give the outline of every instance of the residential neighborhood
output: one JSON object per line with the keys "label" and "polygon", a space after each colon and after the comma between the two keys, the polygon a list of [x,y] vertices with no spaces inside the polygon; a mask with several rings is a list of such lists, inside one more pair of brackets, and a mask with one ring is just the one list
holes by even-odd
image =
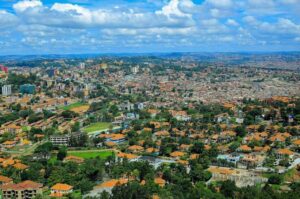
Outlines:
{"label": "residential neighborhood", "polygon": [[[208,66],[200,70],[196,67],[183,67],[188,64],[183,61],[162,59],[156,66],[141,59],[138,65],[132,64],[130,60],[104,58],[83,60],[71,66],[59,67],[9,67],[1,79],[2,93],[0,102],[1,112],[0,119],[1,145],[0,164],[2,198],[101,198],[116,197],[126,189],[134,194],[144,189],[151,189],[140,194],[149,194],[154,198],[167,198],[181,189],[206,190],[200,198],[213,197],[224,197],[222,190],[228,183],[241,194],[244,188],[256,186],[270,186],[275,193],[292,193],[295,186],[299,186],[300,174],[300,82],[286,78],[300,78],[299,74],[289,71],[280,71],[257,68],[237,68]],[[170,64],[162,70],[159,64]],[[59,60],[66,64],[71,60]]]}

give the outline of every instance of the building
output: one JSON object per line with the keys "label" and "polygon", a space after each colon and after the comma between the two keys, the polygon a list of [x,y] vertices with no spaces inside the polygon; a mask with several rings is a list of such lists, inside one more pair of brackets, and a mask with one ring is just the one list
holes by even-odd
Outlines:
{"label": "building", "polygon": [[11,95],[12,93],[12,85],[4,85],[2,88],[2,95],[7,96]]}
{"label": "building", "polygon": [[80,69],[84,69],[85,67],[85,63],[83,62],[82,61],[79,65]]}
{"label": "building", "polygon": [[56,72],[56,70],[54,69],[50,69],[46,71],[46,72],[48,76],[48,77],[52,77],[55,76]]}
{"label": "building", "polygon": [[37,194],[42,194],[42,189],[43,185],[42,184],[27,180],[17,184],[12,184],[14,183],[9,184],[5,184],[0,186],[2,193],[3,199],[12,199],[10,198],[19,199],[28,199],[35,198]]}
{"label": "building", "polygon": [[8,73],[8,67],[3,66],[5,65],[0,65],[0,70],[6,73]]}
{"label": "building", "polygon": [[135,66],[131,68],[132,73],[135,74],[139,72],[139,66]]}
{"label": "building", "polygon": [[12,184],[13,182],[14,181],[10,178],[5,176],[0,175],[0,183],[1,185]]}
{"label": "building", "polygon": [[54,145],[59,146],[63,145],[64,146],[68,146],[70,145],[70,141],[71,139],[73,140],[77,140],[77,141],[82,138],[83,134],[82,132],[75,132],[71,134],[59,135],[54,135],[50,136],[50,142]]}
{"label": "building", "polygon": [[25,85],[21,85],[20,88],[20,92],[23,94],[34,94],[36,89],[36,86],[31,84],[23,84]]}
{"label": "building", "polygon": [[73,186],[66,184],[57,183],[56,185],[55,183],[55,185],[51,187],[51,192],[50,196],[55,197],[62,197],[62,196],[73,192]]}
{"label": "building", "polygon": [[70,137],[69,133],[68,135],[54,135],[50,136],[50,141],[53,145],[60,146],[62,145],[67,146],[69,145]]}
{"label": "building", "polygon": [[10,140],[6,141],[0,145],[4,148],[14,148],[12,147],[16,146],[17,142],[15,141],[8,141]]}

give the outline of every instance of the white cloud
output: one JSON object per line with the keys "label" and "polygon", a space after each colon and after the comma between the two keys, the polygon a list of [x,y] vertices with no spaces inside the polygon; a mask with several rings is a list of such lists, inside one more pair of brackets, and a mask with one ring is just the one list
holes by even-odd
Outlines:
{"label": "white cloud", "polygon": [[23,0],[25,1],[20,1],[13,5],[14,10],[17,12],[23,12],[27,10],[29,8],[42,7],[42,5],[43,5],[41,1],[37,0]]}
{"label": "white cloud", "polygon": [[233,19],[228,19],[226,23],[227,25],[234,26],[239,26],[239,24]]}
{"label": "white cloud", "polygon": [[4,10],[0,10],[0,29],[6,28],[12,26],[13,26],[18,22],[18,18],[14,15]]}
{"label": "white cloud", "polygon": [[[27,23],[31,23],[45,25],[61,27],[83,28],[92,27],[104,28],[108,27],[115,28],[130,27],[134,28],[171,27],[184,27],[193,26],[194,22],[190,15],[183,12],[178,8],[179,0],[172,0],[160,10],[153,12],[136,12],[132,9],[125,10],[121,10],[117,8],[105,9],[99,9],[91,10],[78,5],[60,3],[56,3],[50,8],[42,5],[40,1],[22,1],[13,5],[18,14],[22,15],[22,17]],[[37,10],[36,7],[42,8]]]}
{"label": "white cloud", "polygon": [[[128,4],[123,1],[116,1],[103,7],[91,6],[84,6],[80,2],[89,3],[85,0],[76,1],[58,0],[52,4],[43,4],[41,0],[22,0],[13,5],[13,11],[0,10],[0,38],[6,46],[24,45],[39,49],[75,49],[74,44],[82,49],[96,49],[100,48],[111,49],[125,46],[137,47],[154,46],[170,48],[189,45],[195,48],[204,45],[218,47],[222,45],[264,45],[268,46],[274,44],[283,46],[288,44],[293,45],[299,40],[300,34],[299,19],[300,0],[206,0],[201,3],[191,0],[147,0],[148,4],[137,2]],[[22,37],[24,42],[17,43]],[[6,39],[11,37],[14,41]]]}
{"label": "white cloud", "polygon": [[231,0],[207,0],[208,3],[216,7],[224,8],[228,8],[232,6],[233,4]]}

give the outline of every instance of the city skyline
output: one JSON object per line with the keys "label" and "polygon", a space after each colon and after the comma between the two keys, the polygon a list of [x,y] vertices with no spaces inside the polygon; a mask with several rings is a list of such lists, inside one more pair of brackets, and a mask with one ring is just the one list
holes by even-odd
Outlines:
{"label": "city skyline", "polygon": [[6,0],[0,2],[0,55],[23,54],[69,54],[92,53],[138,53],[161,52],[229,52],[252,51],[260,52],[287,51],[300,51],[300,0],[246,0],[242,1],[222,0],[168,0],[145,0],[141,1],[131,0],[98,1],[92,0],[48,0],[42,1],[36,0],[26,1]]}

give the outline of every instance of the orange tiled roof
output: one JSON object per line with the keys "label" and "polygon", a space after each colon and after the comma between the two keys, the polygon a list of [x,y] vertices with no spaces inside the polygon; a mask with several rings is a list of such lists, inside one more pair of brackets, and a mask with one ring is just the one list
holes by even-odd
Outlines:
{"label": "orange tiled roof", "polygon": [[51,190],[60,191],[68,191],[72,189],[73,187],[73,186],[66,184],[58,183],[51,187]]}
{"label": "orange tiled roof", "polygon": [[191,154],[190,157],[191,160],[197,159],[199,156],[199,154]]}
{"label": "orange tiled roof", "polygon": [[283,134],[279,133],[275,134],[275,135],[270,137],[269,140],[273,142],[277,141],[281,141],[282,142],[286,140],[286,138]]}
{"label": "orange tiled roof", "polygon": [[117,156],[121,158],[133,159],[139,157],[135,155],[134,154],[124,153],[118,153],[118,155]]}
{"label": "orange tiled roof", "polygon": [[147,153],[151,153],[158,152],[158,149],[150,147],[151,148],[147,148],[146,151]]}
{"label": "orange tiled roof", "polygon": [[164,179],[157,177],[159,178],[155,178],[154,181],[155,183],[162,187],[165,185],[166,181]]}
{"label": "orange tiled roof", "polygon": [[177,163],[184,165],[188,165],[188,161],[186,160],[177,160]]}
{"label": "orange tiled roof", "polygon": [[152,129],[150,128],[144,128],[143,131],[148,132],[152,132]]}
{"label": "orange tiled roof", "polygon": [[28,168],[28,166],[24,164],[21,163],[17,163],[13,165],[13,167],[20,170],[24,170]]}
{"label": "orange tiled roof", "polygon": [[104,182],[101,184],[95,187],[104,188],[109,188],[114,187],[118,185],[126,184],[128,181],[128,179],[122,178],[120,179],[112,179],[108,181]]}
{"label": "orange tiled roof", "polygon": [[16,141],[5,141],[5,142],[1,144],[3,145],[12,145],[16,144]]}
{"label": "orange tiled roof", "polygon": [[293,141],[293,144],[296,145],[300,145],[300,139]]}
{"label": "orange tiled roof", "polygon": [[133,146],[129,146],[128,149],[128,150],[133,151],[140,151],[144,150],[144,147],[137,145],[131,145]]}
{"label": "orange tiled roof", "polygon": [[3,190],[16,190],[16,191],[20,190],[33,189],[37,189],[42,188],[43,185],[39,183],[34,182],[29,180],[16,184],[10,184],[2,185],[1,188]]}
{"label": "orange tiled roof", "polygon": [[4,183],[8,183],[14,181],[10,178],[5,176],[0,175],[0,182]]}
{"label": "orange tiled roof", "polygon": [[295,153],[290,150],[286,148],[284,149],[278,149],[277,152],[278,154],[287,155],[292,155]]}
{"label": "orange tiled roof", "polygon": [[5,167],[12,165],[16,164],[15,163],[15,160],[14,160],[10,158],[11,159],[7,159],[3,161],[2,166]]}
{"label": "orange tiled roof", "polygon": [[155,193],[152,197],[152,199],[160,199],[160,197],[156,194]]}
{"label": "orange tiled roof", "polygon": [[154,134],[157,136],[170,136],[170,133],[167,131],[165,130],[161,130],[163,131],[159,131]]}
{"label": "orange tiled roof", "polygon": [[193,144],[186,145],[188,144],[181,144],[180,147],[180,149],[183,149],[181,150],[185,149],[189,149],[192,145]]}
{"label": "orange tiled roof", "polygon": [[117,145],[115,142],[114,142],[108,141],[110,142],[105,142],[105,145],[109,147],[113,147]]}
{"label": "orange tiled roof", "polygon": [[252,151],[252,150],[249,146],[245,145],[242,145],[238,148],[242,151]]}
{"label": "orange tiled roof", "polygon": [[170,156],[173,157],[180,157],[185,155],[185,153],[179,151],[175,151],[171,153]]}

